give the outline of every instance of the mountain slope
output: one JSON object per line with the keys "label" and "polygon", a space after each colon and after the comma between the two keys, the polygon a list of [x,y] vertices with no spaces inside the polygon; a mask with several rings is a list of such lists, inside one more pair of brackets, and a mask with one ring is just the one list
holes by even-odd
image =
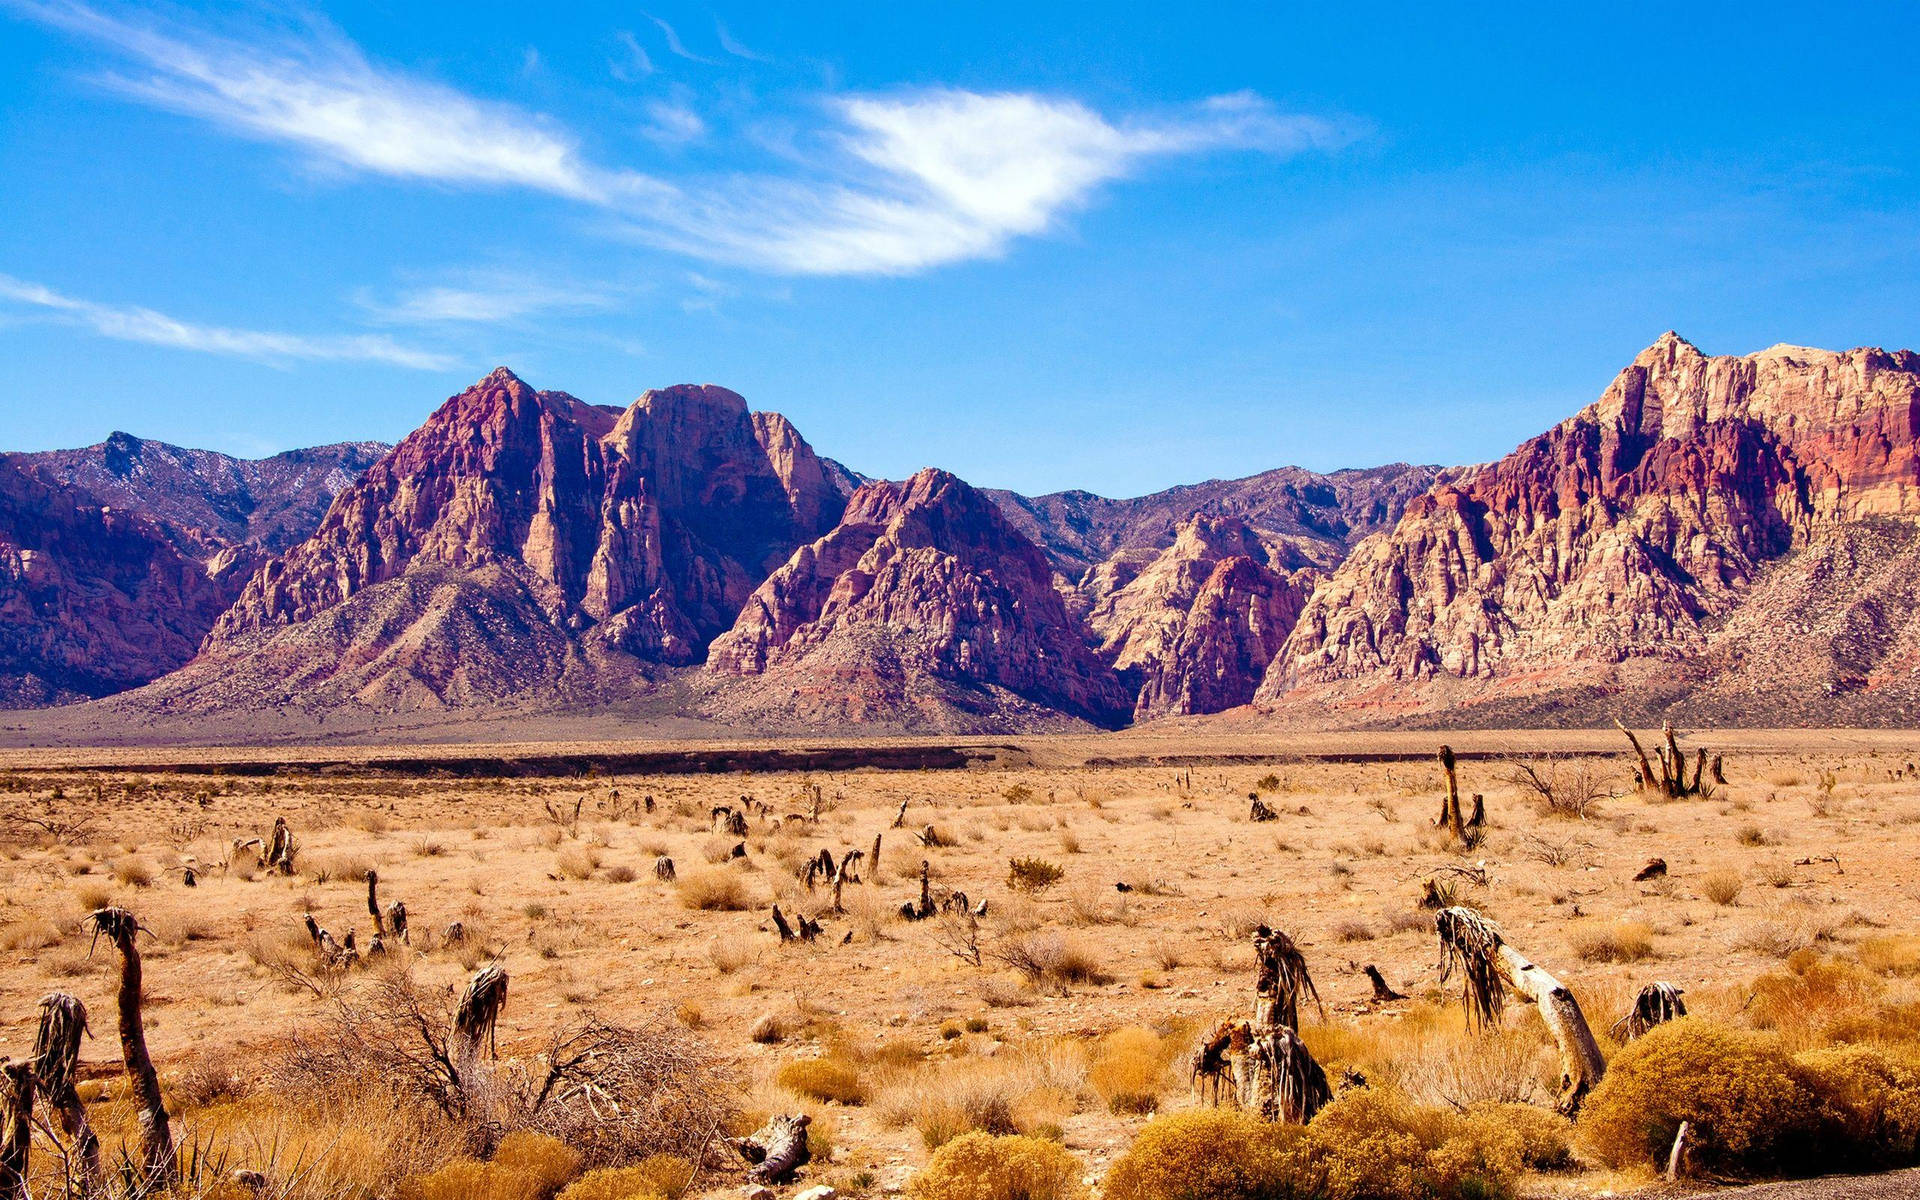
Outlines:
{"label": "mountain slope", "polygon": [[870,483],[854,494],[837,529],[797,551],[757,589],[731,630],[714,643],[708,666],[713,676],[743,681],[722,689],[715,712],[734,717],[897,723],[946,729],[1003,728],[1060,713],[1097,724],[1118,724],[1130,702],[1120,683],[1083,644],[1051,582],[1051,565],[986,496],[947,473],[928,469],[901,483]]}
{"label": "mountain slope", "polygon": [[987,490],[1017,528],[1047,553],[1057,572],[1076,581],[1091,567],[1129,551],[1156,551],[1170,547],[1181,523],[1196,515],[1240,518],[1269,542],[1291,544],[1303,560],[1331,568],[1360,538],[1392,525],[1407,502],[1425,492],[1441,472],[1433,466],[1390,465],[1322,474],[1287,466],[1242,479],[1208,481],[1129,499],[1112,499],[1079,490],[1029,497],[1006,491]]}
{"label": "mountain slope", "polygon": [[[1596,403],[1500,460],[1442,481],[1408,508],[1391,532],[1363,543],[1316,592],[1261,687],[1259,703],[1282,711],[1333,704],[1381,716],[1492,702],[1511,714],[1521,697],[1539,697],[1537,712],[1561,712],[1570,703],[1588,720],[1608,703],[1639,703],[1657,691],[1672,704],[1683,670],[1652,671],[1648,662],[1690,663],[1733,636],[1723,632],[1768,566],[1803,551],[1824,532],[1872,517],[1920,513],[1920,466],[1914,444],[1920,425],[1920,355],[1867,349],[1838,353],[1785,346],[1742,357],[1710,357],[1670,332],[1637,357]],[[1767,641],[1777,631],[1755,628],[1747,637]]]}

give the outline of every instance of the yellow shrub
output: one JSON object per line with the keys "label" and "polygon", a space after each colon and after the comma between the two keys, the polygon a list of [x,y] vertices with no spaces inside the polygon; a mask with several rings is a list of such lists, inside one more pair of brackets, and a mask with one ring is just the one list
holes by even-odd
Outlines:
{"label": "yellow shrub", "polygon": [[1079,1200],[1088,1194],[1081,1180],[1081,1164],[1057,1142],[1019,1135],[999,1136],[975,1132],[956,1137],[937,1150],[926,1167],[910,1181],[908,1193],[917,1200]]}
{"label": "yellow shrub", "polygon": [[540,1181],[530,1174],[492,1163],[458,1160],[427,1174],[415,1176],[403,1182],[398,1191],[398,1200],[541,1200]]}
{"label": "yellow shrub", "polygon": [[1747,1012],[1759,1028],[1777,1030],[1791,1037],[1808,1038],[1823,1035],[1834,1020],[1853,1017],[1872,1009],[1886,985],[1880,978],[1857,964],[1803,949],[1788,958],[1786,971],[1765,974],[1754,982]]}
{"label": "yellow shrub", "polygon": [[586,1173],[559,1194],[558,1200],[663,1200],[680,1194],[692,1176],[692,1167],[686,1160],[670,1155],[653,1155],[634,1166],[597,1169]]}
{"label": "yellow shrub", "polygon": [[685,907],[698,911],[744,911],[754,906],[744,880],[730,869],[719,867],[711,867],[679,875],[676,885],[680,900]]}
{"label": "yellow shrub", "polygon": [[1911,976],[1920,974],[1920,935],[1908,933],[1872,937],[1861,942],[1858,951],[1860,962],[1868,969],[1884,974]]}
{"label": "yellow shrub", "polygon": [[528,1131],[518,1131],[503,1138],[496,1149],[492,1162],[494,1166],[523,1173],[536,1181],[536,1191],[532,1194],[539,1200],[545,1200],[573,1180],[579,1173],[582,1161],[581,1154],[557,1138]]}
{"label": "yellow shrub", "polygon": [[1174,1050],[1167,1041],[1148,1029],[1132,1026],[1113,1031],[1102,1038],[1096,1047],[1089,1068],[1088,1080],[1114,1113],[1146,1113],[1156,1109]]}
{"label": "yellow shrub", "polygon": [[1567,1118],[1549,1109],[1525,1103],[1489,1103],[1474,1106],[1467,1116],[1471,1122],[1509,1130],[1519,1139],[1521,1161],[1525,1167],[1536,1170],[1562,1170],[1572,1165],[1573,1124]]}
{"label": "yellow shrub", "polygon": [[[1309,1126],[1302,1155],[1289,1167],[1297,1189],[1325,1200],[1373,1200],[1377,1197],[1427,1197],[1437,1200],[1472,1197],[1480,1200],[1507,1196],[1520,1166],[1522,1147],[1518,1134],[1486,1124],[1476,1125],[1447,1110],[1419,1107],[1385,1088],[1351,1090],[1323,1109]],[[1321,1180],[1319,1191],[1307,1191],[1313,1180]]]}
{"label": "yellow shrub", "polygon": [[1109,1171],[1102,1189],[1107,1200],[1249,1200],[1285,1194],[1281,1189],[1287,1170],[1287,1150],[1305,1135],[1299,1127],[1269,1124],[1237,1110],[1199,1109],[1168,1114],[1151,1121]]}
{"label": "yellow shrub", "polygon": [[810,1059],[788,1062],[779,1069],[775,1080],[780,1086],[799,1095],[851,1105],[858,1105],[866,1102],[867,1090],[856,1068],[836,1059]]}
{"label": "yellow shrub", "polygon": [[1599,1157],[1614,1166],[1664,1163],[1681,1121],[1690,1122],[1689,1162],[1697,1174],[1733,1175],[1792,1168],[1807,1146],[1815,1099],[1776,1038],[1761,1034],[1737,1032],[1695,1016],[1660,1026],[1617,1053],[1599,1087],[1588,1097],[1579,1124],[1581,1135]]}
{"label": "yellow shrub", "polygon": [[1819,1099],[1824,1146],[1837,1148],[1860,1165],[1895,1166],[1913,1162],[1920,1139],[1920,1056],[1911,1048],[1894,1050],[1865,1046],[1845,1046],[1804,1052],[1795,1059]]}

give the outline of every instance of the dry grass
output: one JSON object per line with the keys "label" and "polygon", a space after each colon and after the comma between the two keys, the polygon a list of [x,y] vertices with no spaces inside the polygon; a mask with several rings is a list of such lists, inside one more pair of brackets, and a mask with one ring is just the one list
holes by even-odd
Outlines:
{"label": "dry grass", "polygon": [[[1304,1032],[1333,1076],[1351,1069],[1421,1105],[1477,1114],[1492,1105],[1551,1101],[1557,1058],[1528,1007],[1512,1005],[1498,1030],[1469,1032],[1454,998],[1434,990],[1432,915],[1415,907],[1424,878],[1464,861],[1424,830],[1439,781],[1428,738],[1394,734],[1420,751],[1413,763],[1288,763],[1277,826],[1248,825],[1245,798],[1268,766],[1167,768],[998,765],[963,771],[815,773],[832,806],[819,824],[777,821],[804,785],[787,775],[579,779],[396,779],[350,772],[270,778],[106,777],[104,815],[84,840],[5,846],[0,870],[0,1039],[30,1046],[35,998],[57,987],[84,997],[99,1023],[112,1015],[112,956],[89,957],[79,918],[109,901],[133,906],[145,925],[151,1041],[171,1089],[235,1138],[277,1133],[303,1148],[338,1141],[326,1178],[359,1180],[345,1194],[394,1196],[403,1180],[437,1171],[462,1149],[450,1131],[384,1129],[364,1109],[324,1111],[274,1091],[230,1098],[192,1063],[259,1060],[238,1043],[272,1044],[375,986],[389,967],[323,973],[300,923],[307,910],[336,935],[371,934],[360,871],[378,864],[384,901],[406,900],[414,937],[388,959],[457,994],[471,970],[497,958],[514,976],[499,1036],[503,1054],[535,1054],[558,1021],[653,1000],[677,1033],[698,1029],[736,1073],[748,1108],[816,1112],[843,1153],[814,1176],[853,1196],[902,1189],[929,1151],[968,1129],[1066,1139],[1096,1178],[1132,1139],[1146,1110],[1187,1104],[1181,1061],[1196,1029],[1247,1009],[1251,930],[1268,922],[1300,942],[1335,1020]],[[1903,887],[1920,841],[1905,752],[1851,765],[1825,749],[1784,761],[1729,753],[1730,784],[1710,800],[1660,800],[1622,789],[1579,825],[1525,804],[1487,759],[1462,759],[1462,787],[1485,793],[1494,828],[1471,860],[1486,862],[1487,885],[1461,881],[1456,898],[1498,918],[1520,949],[1574,987],[1600,1028],[1652,977],[1680,983],[1694,1012],[1822,1053],[1830,1043],[1900,1047],[1920,1040],[1920,940]],[[977,967],[939,945],[937,923],[902,920],[923,856],[932,860],[936,900],[955,888],[989,904]],[[885,838],[883,866],[845,889],[842,914],[796,875],[813,854],[869,847],[876,832]],[[301,841],[301,874],[292,879],[224,865],[234,838],[261,834],[283,813]],[[749,794],[773,808],[744,838],[714,838],[706,810]],[[821,918],[821,941],[780,945],[764,906]],[[1016,858],[1065,867],[1065,878],[1027,895],[1007,885]],[[1350,962],[1375,964],[1414,1000],[1378,1008]],[[905,798],[911,830],[935,822],[952,843],[929,851],[891,820]],[[603,805],[616,787],[627,800],[653,793],[657,810],[613,817]],[[568,809],[585,793],[584,816],[571,834],[544,815],[548,799]],[[1658,854],[1673,864],[1670,881],[1632,882],[1631,870]],[[1735,848],[1744,821],[1778,839],[1761,854]],[[157,864],[147,887],[117,875],[128,859]],[[663,854],[682,866],[678,883],[657,882],[649,865]],[[181,888],[175,864],[200,863],[199,888]],[[724,858],[744,840],[746,859],[703,865],[707,842]],[[1533,1110],[1503,1109],[1496,1123],[1518,1128]],[[63,780],[69,794],[92,795],[92,775]],[[1600,1177],[1573,1175],[1569,1190],[1601,1187]],[[1569,848],[1546,861],[1540,842]],[[1618,760],[1595,765],[1618,782]]]}

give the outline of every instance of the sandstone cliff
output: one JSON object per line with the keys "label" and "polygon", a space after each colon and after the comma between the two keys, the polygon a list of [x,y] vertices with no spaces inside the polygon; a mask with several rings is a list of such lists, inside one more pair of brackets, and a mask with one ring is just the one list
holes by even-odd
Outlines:
{"label": "sandstone cliff", "polygon": [[1098,724],[1116,724],[1130,702],[1119,682],[1084,645],[1052,586],[1050,564],[987,497],[946,472],[926,469],[903,483],[869,483],[854,494],[837,529],[799,549],[754,592],[731,630],[713,644],[709,671],[753,680],[724,694],[717,710],[729,715],[893,721],[941,728],[988,727],[1059,712]]}
{"label": "sandstone cliff", "polygon": [[1392,531],[1365,542],[1315,593],[1260,689],[1259,702],[1278,709],[1334,703],[1383,714],[1579,689],[1645,688],[1649,673],[1621,668],[1653,659],[1679,664],[1701,655],[1768,565],[1803,550],[1824,530],[1880,515],[1920,513],[1914,431],[1920,427],[1920,355],[1865,349],[1840,353],[1785,346],[1742,357],[1708,356],[1670,332],[1638,356],[1596,403],[1497,462],[1446,479],[1408,507]]}

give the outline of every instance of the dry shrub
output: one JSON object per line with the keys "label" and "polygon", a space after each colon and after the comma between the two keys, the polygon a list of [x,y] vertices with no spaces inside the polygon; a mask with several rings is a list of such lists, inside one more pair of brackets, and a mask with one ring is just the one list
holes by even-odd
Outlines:
{"label": "dry shrub", "polygon": [[1471,1120],[1507,1130],[1520,1139],[1522,1165],[1532,1170],[1549,1171],[1566,1170],[1574,1165],[1572,1146],[1574,1134],[1574,1123],[1554,1110],[1532,1104],[1505,1102],[1475,1105],[1467,1111]]}
{"label": "dry shrub", "polygon": [[633,1166],[597,1169],[587,1173],[560,1193],[560,1200],[664,1200],[681,1195],[693,1177],[693,1167],[688,1160],[676,1156],[654,1155]]}
{"label": "dry shrub", "polygon": [[1619,921],[1611,923],[1593,923],[1576,928],[1571,936],[1574,952],[1581,960],[1589,962],[1635,962],[1649,957],[1654,949],[1652,929],[1641,921]]}
{"label": "dry shrub", "polygon": [[685,907],[697,911],[745,911],[753,907],[745,881],[733,871],[722,868],[709,868],[689,872],[678,877],[676,888],[681,902]]}
{"label": "dry shrub", "polygon": [[915,1128],[928,1148],[936,1148],[963,1134],[976,1131],[994,1134],[1032,1133],[1062,1121],[1077,1109],[1086,1085],[1085,1047],[1069,1041],[1044,1041],[1005,1051],[989,1059],[965,1058],[933,1063],[912,1070],[898,1069],[886,1073],[885,1081],[875,1088],[870,1104],[882,1126]]}
{"label": "dry shrub", "polygon": [[[221,1162],[229,1171],[255,1170],[276,1181],[294,1181],[285,1193],[273,1191],[284,1200],[334,1200],[339,1197],[397,1196],[407,1178],[434,1171],[460,1152],[462,1133],[436,1109],[359,1089],[316,1099],[295,1100],[266,1090],[237,1103],[220,1104],[192,1114],[194,1136],[209,1160]],[[42,1189],[34,1194],[56,1195],[57,1189]],[[96,1128],[106,1131],[96,1112]]]}
{"label": "dry shrub", "polygon": [[457,1160],[430,1172],[407,1179],[397,1189],[396,1200],[542,1200],[538,1180],[532,1175],[496,1164],[467,1160]]}
{"label": "dry shrub", "polygon": [[1690,1124],[1688,1161],[1693,1172],[1709,1176],[1740,1176],[1791,1170],[1804,1160],[1813,1130],[1816,1097],[1775,1036],[1736,1031],[1692,1015],[1658,1027],[1620,1051],[1586,1102],[1579,1124],[1583,1141],[1605,1162],[1618,1168],[1664,1164],[1682,1120]]}
{"label": "dry shrub", "polygon": [[129,857],[115,860],[111,867],[112,876],[123,886],[142,888],[150,886],[155,879],[155,869],[151,863],[140,857]]}
{"label": "dry shrub", "polygon": [[1786,960],[1799,952],[1815,949],[1832,940],[1837,931],[1835,924],[1816,915],[1787,908],[1749,923],[1736,932],[1732,939],[1733,948],[1753,951]]}
{"label": "dry shrub", "polygon": [[654,1153],[690,1154],[734,1113],[729,1078],[712,1050],[669,1016],[648,1014],[639,1025],[618,1025],[589,1016],[555,1029],[537,1053],[492,1063],[487,1081],[487,1112],[472,1112],[447,1039],[454,1002],[454,989],[422,986],[403,970],[377,977],[364,991],[336,1000],[331,1013],[316,1028],[295,1032],[270,1081],[291,1099],[317,1102],[349,1095],[436,1110],[476,1145],[492,1134],[529,1130],[557,1138],[578,1150],[590,1166],[632,1160]]}
{"label": "dry shrub", "polygon": [[789,1061],[777,1071],[776,1084],[796,1094],[819,1100],[851,1105],[863,1104],[867,1097],[867,1089],[854,1065],[834,1058]]}
{"label": "dry shrub", "polygon": [[1065,874],[1065,870],[1056,864],[1036,857],[1010,859],[1007,886],[1012,890],[1028,894],[1035,894],[1054,886]]}
{"label": "dry shrub", "polygon": [[1007,939],[990,953],[993,958],[1023,975],[1032,986],[1064,990],[1072,984],[1104,984],[1110,978],[1103,970],[1094,952],[1084,944],[1052,931],[1041,931]]}
{"label": "dry shrub", "polygon": [[634,882],[638,877],[638,872],[630,865],[624,863],[615,865],[607,870],[606,877],[610,883],[621,884]]}
{"label": "dry shrub", "polygon": [[24,917],[7,924],[0,932],[0,952],[35,952],[57,944],[62,938],[61,930],[52,920],[38,913],[29,913]]}
{"label": "dry shrub", "polygon": [[522,1129],[509,1134],[499,1142],[492,1160],[493,1165],[523,1174],[534,1180],[536,1187],[533,1194],[540,1200],[546,1200],[579,1175],[583,1157],[567,1144],[550,1136]]}
{"label": "dry shrub", "polygon": [[1796,1056],[1794,1064],[1804,1072],[1820,1101],[1823,1146],[1851,1166],[1884,1168],[1907,1165],[1915,1160],[1920,1136],[1920,1052],[1910,1046],[1888,1048],[1855,1045],[1812,1050]]}
{"label": "dry shrub", "polygon": [[1386,1089],[1369,1087],[1344,1094],[1305,1127],[1263,1123],[1239,1111],[1197,1110],[1160,1117],[1149,1124],[1108,1174],[1103,1194],[1110,1200],[1373,1200],[1386,1197],[1419,1197],[1428,1200],[1479,1200],[1508,1196],[1526,1157],[1523,1138],[1500,1122],[1417,1105]]}
{"label": "dry shrub", "polygon": [[1757,1028],[1776,1031],[1801,1044],[1811,1041],[1838,1020],[1871,1012],[1886,986],[1880,978],[1855,963],[1824,956],[1813,950],[1801,950],[1788,957],[1786,970],[1763,975],[1754,981],[1747,1005],[1748,1016]]}
{"label": "dry shrub", "polygon": [[1081,1181],[1082,1166],[1077,1159],[1056,1141],[1017,1135],[998,1136],[975,1132],[958,1137],[939,1148],[926,1167],[909,1182],[908,1194],[918,1200],[1079,1200],[1089,1194]]}
{"label": "dry shrub", "polygon": [[1897,934],[1872,937],[1861,942],[1858,948],[1858,957],[1863,966],[1877,973],[1905,977],[1920,975],[1920,934]]}
{"label": "dry shrub", "polygon": [[1287,1194],[1280,1189],[1286,1150],[1305,1134],[1299,1128],[1267,1123],[1237,1110],[1197,1109],[1161,1116],[1148,1123],[1108,1172],[1102,1190],[1107,1200],[1262,1200]]}
{"label": "dry shrub", "polygon": [[761,950],[760,944],[750,938],[740,935],[728,935],[714,938],[707,947],[707,957],[717,971],[723,975],[730,974],[758,960]]}
{"label": "dry shrub", "polygon": [[1173,1042],[1143,1027],[1133,1026],[1116,1030],[1102,1037],[1093,1049],[1087,1080],[1113,1113],[1148,1113],[1157,1109],[1168,1071],[1177,1050]]}
{"label": "dry shrub", "polygon": [[1702,877],[1700,883],[1703,894],[1716,905],[1727,906],[1733,905],[1743,890],[1744,882],[1740,873],[1732,868],[1721,868],[1710,872]]}
{"label": "dry shrub", "polygon": [[1306,1026],[1301,1035],[1318,1060],[1333,1074],[1350,1069],[1419,1103],[1465,1109],[1477,1105],[1538,1102],[1553,1097],[1559,1076],[1557,1055],[1540,1021],[1510,1020],[1491,1030],[1469,1030],[1463,1010],[1457,1005],[1418,1004],[1396,1021]]}
{"label": "dry shrub", "polygon": [[569,879],[583,881],[591,878],[601,861],[599,849],[583,844],[575,844],[562,849],[556,856],[556,867],[561,875]]}

